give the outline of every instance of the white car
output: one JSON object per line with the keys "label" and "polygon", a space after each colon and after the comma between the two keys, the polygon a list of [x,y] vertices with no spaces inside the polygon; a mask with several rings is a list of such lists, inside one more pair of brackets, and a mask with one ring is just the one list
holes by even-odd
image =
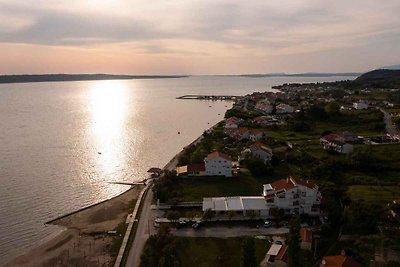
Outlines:
{"label": "white car", "polygon": [[272,222],[270,221],[265,221],[264,223],[264,227],[267,228],[268,228],[272,226]]}

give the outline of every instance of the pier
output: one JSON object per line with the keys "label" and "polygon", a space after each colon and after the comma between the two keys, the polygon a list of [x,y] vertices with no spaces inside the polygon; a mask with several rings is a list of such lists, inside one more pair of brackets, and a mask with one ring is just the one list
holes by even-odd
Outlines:
{"label": "pier", "polygon": [[233,101],[240,97],[241,96],[227,95],[185,95],[181,96],[175,98],[177,99],[189,99],[194,100],[192,99],[199,100],[220,100]]}

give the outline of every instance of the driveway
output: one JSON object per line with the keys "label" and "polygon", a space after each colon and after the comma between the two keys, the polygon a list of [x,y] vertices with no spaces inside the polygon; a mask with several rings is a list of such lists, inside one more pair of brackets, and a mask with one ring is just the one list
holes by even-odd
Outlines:
{"label": "driveway", "polygon": [[171,232],[173,235],[185,237],[213,237],[222,238],[235,237],[247,236],[270,235],[279,235],[288,233],[290,230],[286,227],[276,228],[274,227],[266,228],[262,227],[258,228],[243,227],[239,226],[237,227],[205,227],[195,230],[190,227],[187,227],[179,229],[173,229]]}

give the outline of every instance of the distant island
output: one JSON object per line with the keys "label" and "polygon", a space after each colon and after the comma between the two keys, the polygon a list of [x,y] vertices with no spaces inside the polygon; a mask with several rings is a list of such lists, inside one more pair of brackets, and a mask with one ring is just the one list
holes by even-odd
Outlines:
{"label": "distant island", "polygon": [[259,74],[243,74],[238,76],[255,78],[272,77],[324,77],[343,76],[358,76],[362,74],[362,73],[349,72],[343,73],[318,73],[311,72],[307,73],[298,73],[293,74],[279,73]]}
{"label": "distant island", "polygon": [[135,79],[157,79],[178,78],[182,78],[189,77],[186,75],[125,75],[99,74],[49,74],[29,75],[23,74],[25,75],[0,75],[0,83],[21,83],[44,82],[50,82],[73,81],[79,81],[102,80]]}
{"label": "distant island", "polygon": [[331,82],[313,83],[291,83],[290,85],[286,83],[282,85],[278,86],[273,86],[274,89],[281,89],[288,86],[293,88],[294,87],[308,87],[312,88],[325,87],[337,88],[346,89],[353,89],[376,88],[400,88],[400,70],[390,69],[379,69],[370,71],[359,76],[354,80],[347,80]]}

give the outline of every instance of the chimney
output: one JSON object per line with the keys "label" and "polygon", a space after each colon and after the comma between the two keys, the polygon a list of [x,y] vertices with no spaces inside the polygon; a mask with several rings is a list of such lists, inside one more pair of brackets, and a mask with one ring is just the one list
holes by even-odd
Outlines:
{"label": "chimney", "polygon": [[309,182],[309,180],[306,180],[307,185]]}
{"label": "chimney", "polygon": [[289,182],[289,178],[287,176],[286,180],[287,184]]}
{"label": "chimney", "polygon": [[323,259],[320,265],[320,267],[325,266],[326,265],[326,261],[327,260]]}

